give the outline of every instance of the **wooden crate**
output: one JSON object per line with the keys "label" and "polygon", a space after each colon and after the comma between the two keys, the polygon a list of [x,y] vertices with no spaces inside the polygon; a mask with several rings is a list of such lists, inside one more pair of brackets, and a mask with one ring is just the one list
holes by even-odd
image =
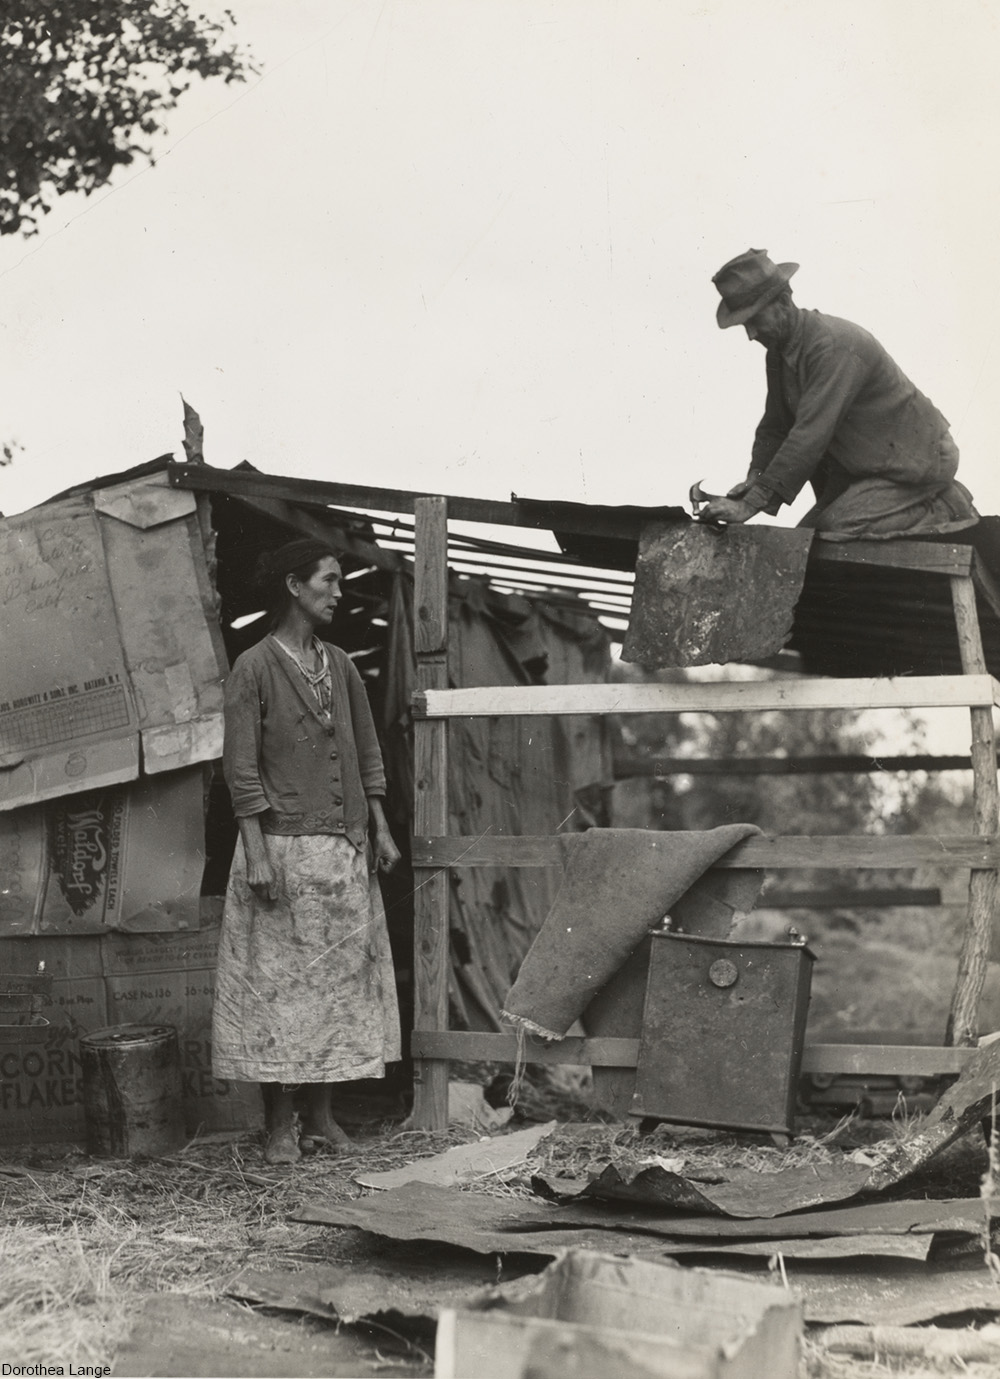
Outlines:
{"label": "wooden crate", "polygon": [[486,1295],[477,1307],[443,1310],[439,1317],[435,1362],[435,1379],[563,1379],[608,1379],[608,1375],[625,1374],[641,1379],[796,1379],[799,1369],[803,1310],[797,1294],[774,1285],[728,1274],[572,1249],[541,1273]]}

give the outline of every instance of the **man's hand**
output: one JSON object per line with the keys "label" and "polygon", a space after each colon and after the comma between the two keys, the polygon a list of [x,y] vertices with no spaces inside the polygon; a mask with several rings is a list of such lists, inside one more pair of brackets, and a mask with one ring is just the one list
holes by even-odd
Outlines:
{"label": "man's hand", "polygon": [[727,524],[735,524],[744,523],[756,514],[758,509],[741,498],[722,497],[713,499],[702,510],[700,515],[703,520],[715,521]]}
{"label": "man's hand", "polygon": [[752,478],[747,478],[730,488],[727,492],[726,496],[731,499],[739,499],[744,497],[751,487],[754,481]]}

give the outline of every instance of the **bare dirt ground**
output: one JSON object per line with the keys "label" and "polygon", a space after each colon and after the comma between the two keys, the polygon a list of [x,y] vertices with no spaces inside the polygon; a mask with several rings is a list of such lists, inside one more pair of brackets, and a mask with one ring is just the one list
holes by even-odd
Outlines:
{"label": "bare dirt ground", "polygon": [[[356,1148],[342,1157],[306,1159],[289,1171],[265,1166],[258,1135],[198,1139],[170,1158],[141,1161],[92,1160],[77,1145],[0,1150],[0,1360],[16,1364],[110,1365],[149,1301],[175,1295],[208,1309],[223,1307],[268,1369],[245,1363],[238,1373],[285,1373],[272,1333],[257,1336],[253,1327],[269,1323],[316,1345],[325,1374],[428,1375],[433,1371],[433,1325],[394,1334],[369,1327],[350,1328],[354,1349],[345,1361],[332,1357],[330,1322],[224,1301],[230,1281],[245,1268],[298,1270],[324,1264],[379,1271],[404,1313],[414,1285],[432,1267],[444,1288],[478,1268],[484,1285],[524,1268],[537,1269],[545,1262],[478,1257],[444,1246],[405,1246],[354,1230],[303,1225],[289,1219],[303,1203],[364,1196],[352,1178],[362,1171],[395,1168],[476,1137],[462,1128],[434,1134],[404,1130],[400,1118],[355,1124]],[[849,1037],[851,1031],[881,1029],[940,1042],[954,978],[957,926],[942,925],[940,913],[917,911],[792,916],[818,953],[809,1031],[812,1038]],[[544,1142],[534,1168],[585,1172],[602,1164],[626,1132],[593,1116],[580,1078],[557,1082],[537,1071],[525,1086],[518,1110],[528,1121],[590,1122],[586,1136]],[[802,1379],[881,1379],[890,1374],[969,1374],[995,1378],[989,1367],[966,1365],[922,1369],[911,1361],[864,1361],[830,1354],[811,1336],[806,1341]],[[976,1196],[984,1168],[983,1142],[972,1136],[905,1188],[909,1194],[939,1197]],[[718,1136],[717,1155],[767,1170],[779,1151],[759,1136]],[[840,1133],[841,1148],[899,1134],[902,1121],[856,1119]],[[806,1154],[835,1128],[840,1111],[803,1120],[793,1153]],[[1000,1026],[1000,969],[993,965],[984,1002],[984,1030]],[[528,1171],[505,1180],[475,1183],[473,1191],[529,1196]],[[478,1066],[454,1070],[485,1085],[499,1069]],[[669,1129],[660,1126],[646,1149],[669,1152]],[[190,1357],[177,1350],[170,1373],[196,1373]],[[986,1319],[957,1318],[964,1325]]]}
{"label": "bare dirt ground", "polygon": [[[360,1126],[356,1148],[339,1158],[312,1157],[285,1171],[265,1166],[256,1134],[195,1140],[175,1156],[142,1161],[96,1160],[74,1146],[10,1152],[0,1161],[0,1267],[3,1279],[0,1320],[3,1359],[16,1364],[110,1365],[149,1300],[177,1294],[197,1305],[221,1305],[258,1358],[234,1373],[293,1374],[271,1332],[255,1333],[269,1318],[327,1359],[309,1373],[420,1376],[433,1374],[433,1326],[349,1328],[353,1350],[336,1360],[331,1348],[336,1329],[330,1322],[223,1301],[232,1278],[247,1267],[293,1270],[330,1263],[379,1272],[401,1313],[407,1312],[408,1288],[434,1270],[443,1291],[478,1270],[480,1286],[495,1282],[505,1262],[442,1246],[397,1244],[360,1231],[298,1224],[289,1219],[303,1203],[363,1196],[352,1175],[402,1165],[477,1137],[471,1131],[415,1132],[384,1122]],[[785,1154],[801,1158],[871,1143],[900,1132],[899,1121],[851,1121],[837,1129],[834,1118],[804,1120],[794,1145],[785,1152],[762,1137],[718,1133],[704,1147],[716,1165],[739,1164],[770,1172]],[[494,1178],[469,1185],[471,1191],[528,1197],[532,1171],[592,1172],[638,1133],[594,1118],[585,1129],[543,1140],[530,1163],[501,1181]],[[891,1374],[993,1374],[991,1369],[973,1365],[933,1368],[831,1355],[812,1337],[806,1337],[802,1379],[873,1379]],[[971,1135],[906,1187],[913,1196],[976,1196],[986,1160],[981,1139]],[[526,1087],[525,1117],[580,1123],[590,1114],[581,1096],[545,1085]],[[160,1373],[199,1373],[186,1350],[194,1341],[173,1328],[174,1369],[166,1347]],[[673,1132],[661,1125],[643,1143],[644,1151],[669,1152]],[[542,1267],[544,1260],[519,1257],[502,1277]]]}

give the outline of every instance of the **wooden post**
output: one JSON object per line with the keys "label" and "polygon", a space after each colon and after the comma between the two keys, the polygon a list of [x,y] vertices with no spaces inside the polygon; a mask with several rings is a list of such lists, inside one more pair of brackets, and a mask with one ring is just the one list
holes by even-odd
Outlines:
{"label": "wooden post", "polygon": [[[417,691],[448,688],[447,652],[448,622],[447,501],[444,497],[425,497],[415,501],[415,550],[414,638]],[[445,1031],[448,1026],[449,934],[449,872],[445,868],[414,866],[414,1031]],[[414,831],[416,836],[448,834],[447,720],[415,720],[414,725]],[[414,1092],[413,1125],[420,1129],[444,1129],[448,1121],[448,1064],[446,1060],[418,1058],[414,1062]]]}
{"label": "wooden post", "polygon": [[[950,1045],[971,1045],[977,1040],[979,1006],[987,971],[997,890],[997,869],[973,869],[970,873],[968,915],[945,1041]],[[973,772],[973,802],[976,833],[996,835],[1000,826],[1000,797],[998,793],[996,751],[992,708],[977,706],[971,708],[971,760]],[[965,674],[983,674],[986,668],[972,578],[954,575],[950,580],[962,666]]]}

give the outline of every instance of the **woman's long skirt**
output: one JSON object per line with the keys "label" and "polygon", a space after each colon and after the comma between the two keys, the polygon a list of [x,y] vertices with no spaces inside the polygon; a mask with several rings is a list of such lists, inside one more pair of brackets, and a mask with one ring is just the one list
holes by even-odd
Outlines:
{"label": "woman's long skirt", "polygon": [[259,899],[247,885],[244,849],[238,840],[228,885],[219,950],[213,1014],[213,1069],[216,1077],[241,1081],[291,1084],[336,1082],[384,1076],[385,1063],[400,1059],[400,1029],[391,953],[378,879],[368,873],[366,855],[340,835],[281,836],[267,835],[266,846],[278,879],[278,898],[273,902]]}

